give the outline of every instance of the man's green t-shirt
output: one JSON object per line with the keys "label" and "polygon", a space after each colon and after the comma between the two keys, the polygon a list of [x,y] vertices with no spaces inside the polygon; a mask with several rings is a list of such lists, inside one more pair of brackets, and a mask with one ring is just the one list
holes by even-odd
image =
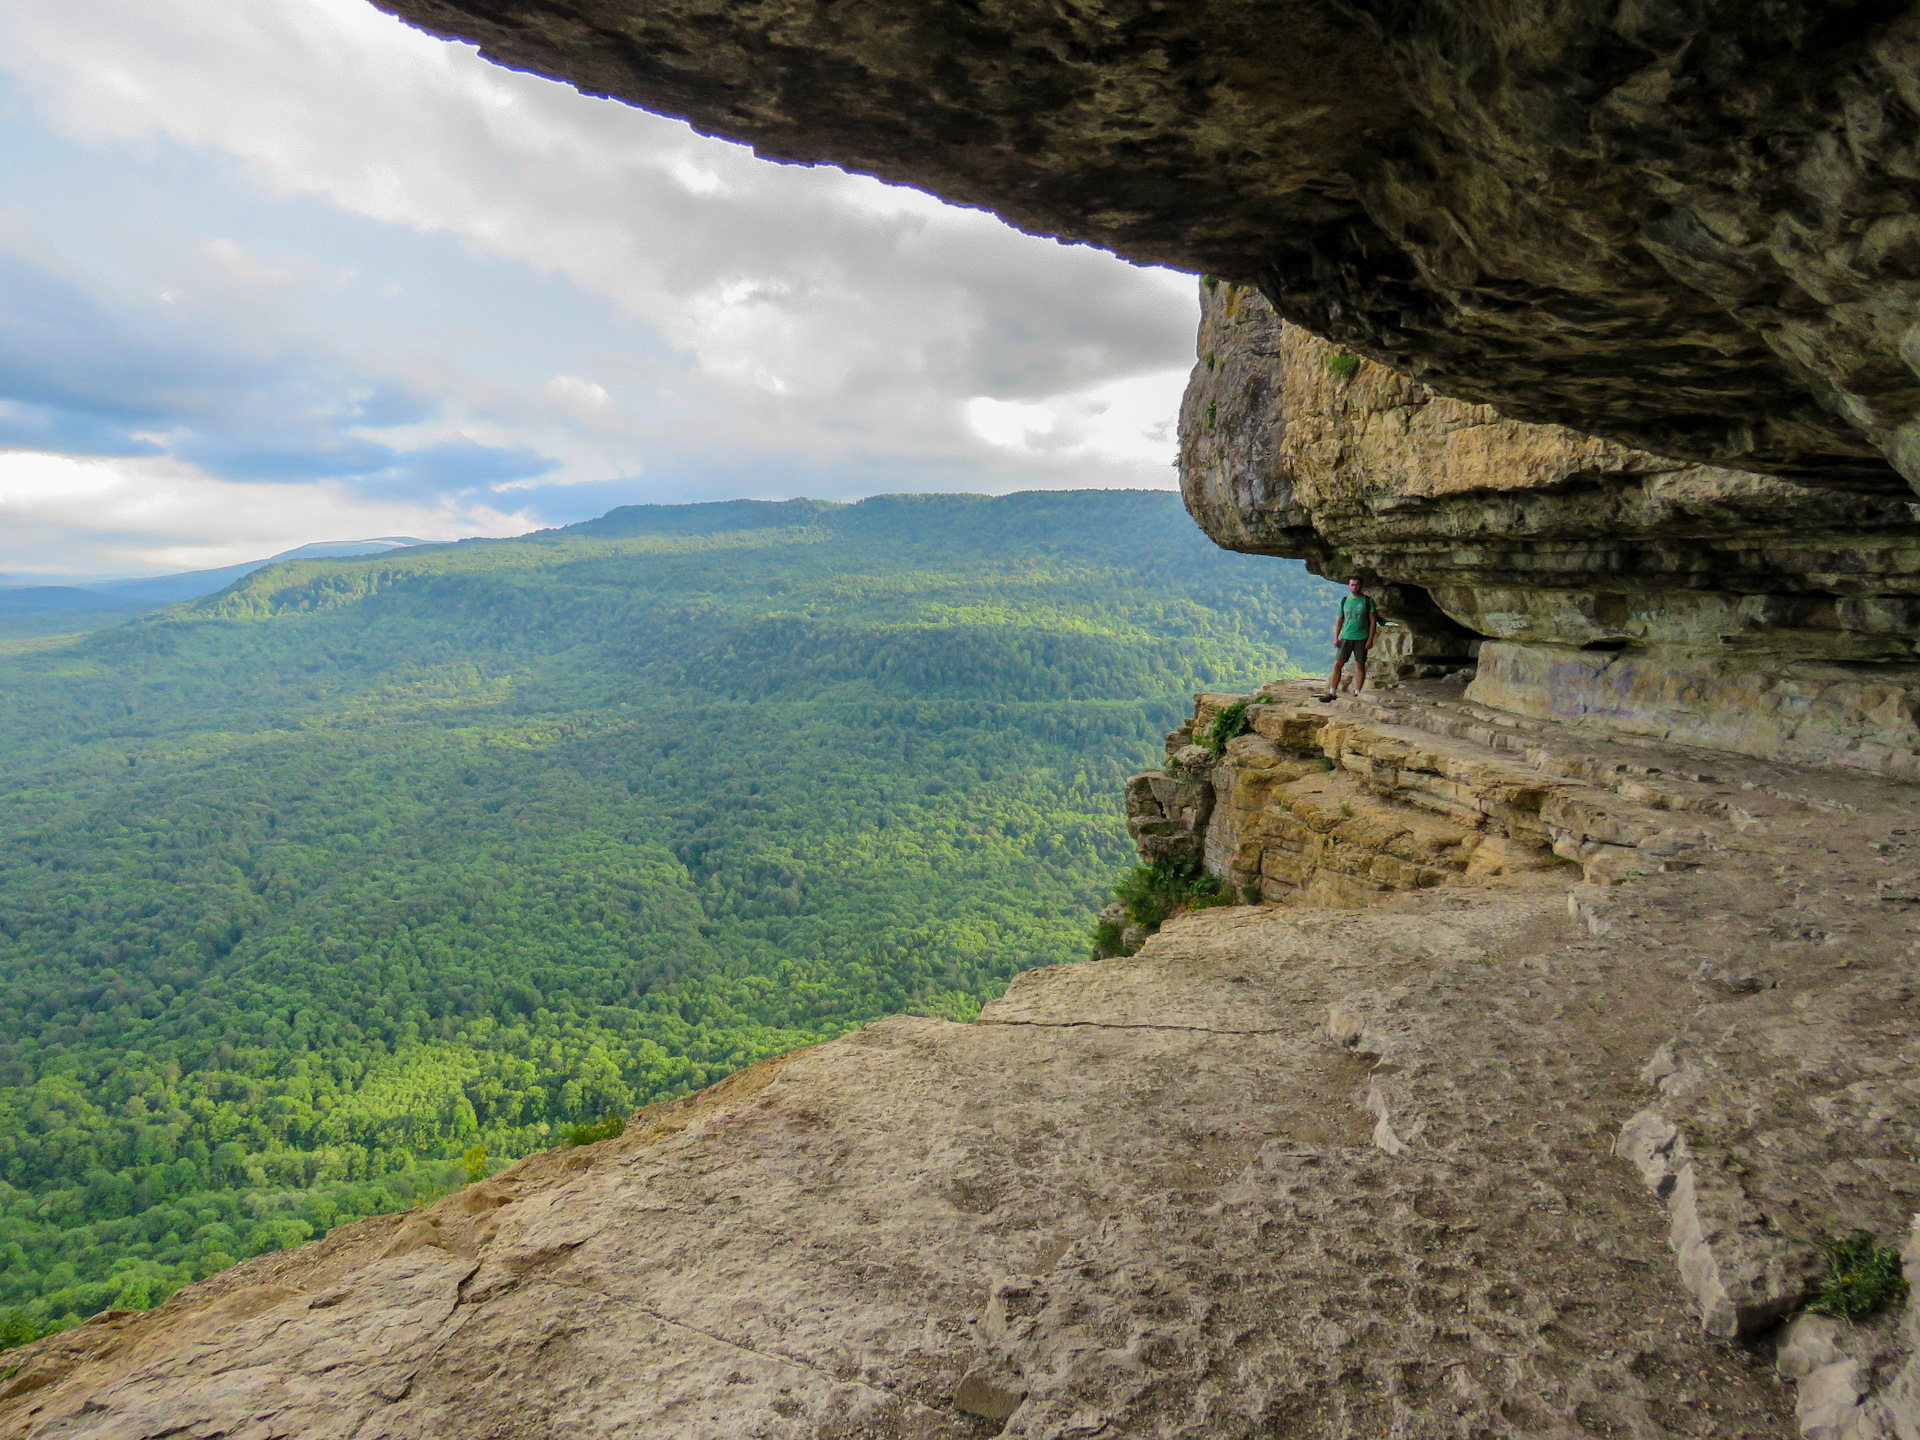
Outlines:
{"label": "man's green t-shirt", "polygon": [[1371,618],[1375,607],[1371,598],[1364,595],[1348,595],[1339,602],[1340,640],[1365,641],[1369,635]]}

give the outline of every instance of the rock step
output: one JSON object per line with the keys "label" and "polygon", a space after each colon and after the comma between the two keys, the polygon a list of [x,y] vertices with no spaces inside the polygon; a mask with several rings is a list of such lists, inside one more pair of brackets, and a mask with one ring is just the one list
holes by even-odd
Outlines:
{"label": "rock step", "polygon": [[[1601,884],[1688,867],[1752,816],[1738,791],[1696,771],[1673,777],[1638,753],[1621,759],[1578,750],[1539,730],[1513,731],[1412,698],[1319,705],[1309,685],[1281,683],[1249,696],[1201,693],[1192,719],[1169,737],[1169,765],[1129,782],[1129,827],[1148,860],[1187,854],[1247,899],[1348,907],[1368,903],[1389,892],[1453,883],[1486,884],[1578,865],[1582,881]],[[1218,756],[1191,740],[1210,735],[1221,712],[1242,703],[1250,731],[1228,742]]]}
{"label": "rock step", "polygon": [[1782,764],[1676,742],[1580,727],[1516,715],[1463,699],[1455,685],[1417,681],[1338,700],[1330,709],[1468,742],[1524,760],[1543,772],[1597,784],[1662,808],[1698,810],[1740,819],[1757,796],[1831,811],[1873,806],[1886,783],[1845,771],[1795,764]]}

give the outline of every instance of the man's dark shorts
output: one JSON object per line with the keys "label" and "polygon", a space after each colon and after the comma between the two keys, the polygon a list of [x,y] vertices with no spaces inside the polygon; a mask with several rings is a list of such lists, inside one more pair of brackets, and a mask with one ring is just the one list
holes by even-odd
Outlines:
{"label": "man's dark shorts", "polygon": [[1368,641],[1362,639],[1342,639],[1337,644],[1337,661],[1344,663],[1350,660],[1364,666],[1367,662]]}

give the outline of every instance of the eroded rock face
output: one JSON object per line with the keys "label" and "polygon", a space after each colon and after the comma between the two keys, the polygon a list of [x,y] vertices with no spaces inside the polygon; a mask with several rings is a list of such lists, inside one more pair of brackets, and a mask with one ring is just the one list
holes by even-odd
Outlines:
{"label": "eroded rock face", "polygon": [[1920,473],[1920,329],[1920,11],[1898,0],[1704,0],[1686,6],[1575,0],[1549,7],[1462,0],[1075,0],[1002,0],[981,6],[895,0],[380,0],[384,7],[437,33],[473,40],[494,59],[675,116],[779,158],[839,163],[995,211],[1029,230],[1105,245],[1129,256],[1258,283],[1285,317],[1449,393],[1695,461],[1771,470],[1846,489],[1889,494]]}
{"label": "eroded rock face", "polygon": [[1182,478],[1188,509],[1214,540],[1233,550],[1303,557],[1325,574],[1363,574],[1399,627],[1384,658],[1428,673],[1478,662],[1471,698],[1517,712],[1811,763],[1842,763],[1896,775],[1920,775],[1920,508],[1908,497],[1844,493],[1775,476],[1677,463],[1566,428],[1520,423],[1491,408],[1449,399],[1280,320],[1256,290],[1219,283],[1204,288],[1199,360],[1182,409]]}

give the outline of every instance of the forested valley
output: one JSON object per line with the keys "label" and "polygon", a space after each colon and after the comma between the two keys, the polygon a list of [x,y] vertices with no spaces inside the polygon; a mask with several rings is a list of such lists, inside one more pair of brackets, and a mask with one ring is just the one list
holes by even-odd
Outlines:
{"label": "forested valley", "polygon": [[0,1339],[18,1339],[115,1305],[141,1309],[243,1257],[299,1243],[343,1221],[420,1202],[590,1124],[896,1011],[968,1020],[1021,969],[1083,958],[1095,913],[1132,855],[1119,811],[1123,778],[1152,760],[1195,689],[1243,687],[1320,663],[1335,591],[1292,562],[1228,555],[1204,540],[1169,493],[1072,492],[627,508],[566,530],[263,568],[214,595],[98,632],[0,645]]}

